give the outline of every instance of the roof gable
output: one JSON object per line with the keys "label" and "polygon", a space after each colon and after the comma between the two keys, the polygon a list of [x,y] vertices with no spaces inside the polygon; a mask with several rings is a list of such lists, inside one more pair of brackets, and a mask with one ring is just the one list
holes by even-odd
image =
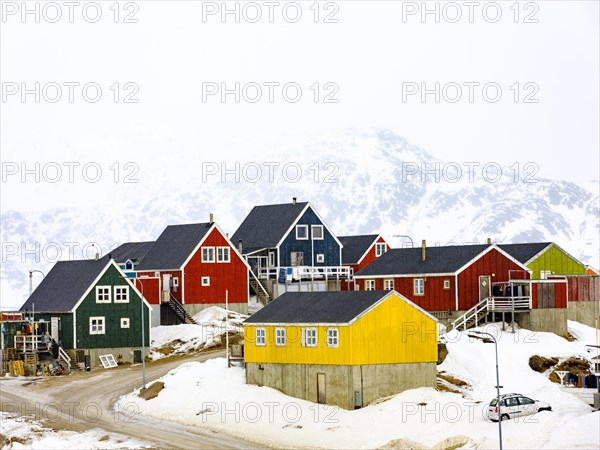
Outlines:
{"label": "roof gable", "polygon": [[371,247],[378,239],[380,235],[360,235],[356,236],[340,236],[338,238],[343,246],[342,253],[342,264],[358,264],[362,259]]}
{"label": "roof gable", "polygon": [[330,291],[326,292],[286,292],[244,321],[244,324],[295,323],[349,323],[369,309],[379,301],[391,293],[389,291]]}
{"label": "roof gable", "polygon": [[21,307],[20,311],[31,310],[49,312],[62,312],[71,311],[99,277],[103,274],[112,262],[106,259],[88,260],[58,261],[44,278],[32,294]]}
{"label": "roof gable", "polygon": [[273,248],[277,246],[281,239],[285,237],[290,229],[309,205],[308,202],[297,202],[295,203],[255,206],[253,208],[233,235],[231,240],[235,246],[242,239],[242,253],[246,254],[266,248]]}
{"label": "roof gable", "polygon": [[421,261],[422,251],[421,247],[390,249],[355,275],[356,277],[369,276],[398,275],[423,274],[448,274],[457,272],[466,264],[476,258],[490,246],[486,244],[481,245],[448,246],[438,246],[426,247],[426,256],[425,261]]}
{"label": "roof gable", "polygon": [[180,269],[209,231],[214,224],[208,223],[198,223],[194,224],[174,225],[167,226],[142,259],[136,268],[137,271],[150,270],[171,270]]}

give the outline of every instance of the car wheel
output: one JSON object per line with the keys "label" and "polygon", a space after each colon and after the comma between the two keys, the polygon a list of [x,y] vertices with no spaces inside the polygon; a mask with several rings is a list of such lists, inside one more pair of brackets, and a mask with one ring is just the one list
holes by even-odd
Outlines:
{"label": "car wheel", "polygon": [[502,414],[500,420],[503,421],[509,420],[510,418],[508,414]]}

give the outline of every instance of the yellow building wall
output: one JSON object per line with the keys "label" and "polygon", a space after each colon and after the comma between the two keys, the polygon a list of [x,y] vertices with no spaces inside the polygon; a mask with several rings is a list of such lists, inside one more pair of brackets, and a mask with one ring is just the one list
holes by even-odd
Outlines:
{"label": "yellow building wall", "polygon": [[339,348],[328,348],[326,344],[326,331],[328,326],[314,326],[317,330],[317,347],[303,347],[301,341],[301,329],[310,326],[282,326],[286,331],[286,347],[279,347],[275,343],[275,326],[259,326],[266,329],[266,346],[255,346],[255,330],[258,326],[250,325],[244,325],[245,362],[305,364],[361,365],[370,364],[389,364],[419,362],[437,362],[437,327],[436,322],[395,295],[391,296],[364,315],[351,325],[338,325]]}

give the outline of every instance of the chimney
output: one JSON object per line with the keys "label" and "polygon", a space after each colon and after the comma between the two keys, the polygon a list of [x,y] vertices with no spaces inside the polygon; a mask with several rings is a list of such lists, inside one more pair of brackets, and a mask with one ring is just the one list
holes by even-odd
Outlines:
{"label": "chimney", "polygon": [[209,222],[210,224],[214,223],[214,217],[212,211],[209,215]]}
{"label": "chimney", "polygon": [[487,243],[488,245],[492,245],[492,240],[489,236],[487,239]]}
{"label": "chimney", "polygon": [[421,260],[424,261],[426,260],[426,240],[422,240],[422,244],[421,251],[422,249],[421,256]]}
{"label": "chimney", "polygon": [[293,205],[296,205],[297,198],[295,197],[293,197],[292,202]]}
{"label": "chimney", "polygon": [[238,250],[240,254],[244,254],[242,252],[243,248],[242,243],[242,239],[239,239],[238,244]]}

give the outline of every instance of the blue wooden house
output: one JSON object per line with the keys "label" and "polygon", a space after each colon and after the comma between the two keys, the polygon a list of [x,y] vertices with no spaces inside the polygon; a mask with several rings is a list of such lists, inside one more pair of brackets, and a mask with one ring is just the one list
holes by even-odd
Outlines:
{"label": "blue wooden house", "polygon": [[251,286],[253,277],[259,280],[275,280],[282,284],[290,284],[307,280],[333,281],[347,278],[349,272],[348,268],[342,266],[342,244],[312,205],[308,202],[297,202],[295,197],[291,203],[255,206],[250,212],[234,234],[231,239],[248,262],[251,268]]}

